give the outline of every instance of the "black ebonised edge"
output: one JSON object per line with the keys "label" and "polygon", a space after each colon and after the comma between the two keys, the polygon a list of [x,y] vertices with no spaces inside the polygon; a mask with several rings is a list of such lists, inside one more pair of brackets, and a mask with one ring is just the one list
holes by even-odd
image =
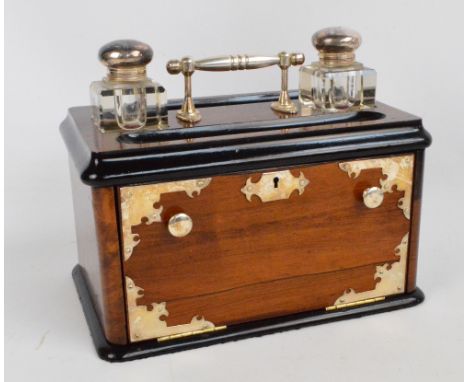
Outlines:
{"label": "black ebonised edge", "polygon": [[164,354],[247,338],[260,336],[268,334],[351,318],[356,318],[367,315],[411,307],[420,304],[424,299],[424,293],[418,288],[413,292],[405,294],[388,297],[383,301],[360,306],[331,311],[320,310],[229,326],[226,330],[160,343],[155,340],[125,345],[113,345],[107,341],[92,301],[83,272],[80,266],[76,265],[73,270],[72,275],[98,356],[102,359],[111,362],[122,362]]}
{"label": "black ebonised edge", "polygon": [[155,149],[150,151],[130,150],[120,151],[104,155],[89,152],[81,136],[73,129],[67,129],[72,133],[64,138],[83,183],[95,187],[123,186],[128,185],[170,181],[267,170],[273,168],[285,168],[331,162],[342,160],[351,160],[357,158],[404,154],[428,147],[431,142],[431,136],[421,127],[412,126],[389,129],[377,129],[347,133],[331,134],[326,136],[302,137],[264,142],[253,142],[229,144],[224,142],[225,146],[192,147],[174,148],[171,153]]}
{"label": "black ebonised edge", "polygon": [[[384,127],[377,122],[375,126],[338,132],[329,131],[324,135],[311,134],[299,136],[284,137],[280,140],[270,136],[261,139],[224,140],[217,145],[212,142],[200,144],[173,146],[166,150],[162,148],[137,148],[101,153],[91,152],[70,115],[60,126],[62,136],[83,183],[93,187],[104,187],[163,182],[266,170],[274,168],[286,168],[368,157],[404,154],[427,148],[433,139],[423,127],[420,119],[410,123],[397,123]],[[220,96],[197,99],[198,106],[215,106],[269,101],[277,96],[278,92],[268,92],[226,96]],[[169,105],[173,108],[180,104],[178,99]]]}

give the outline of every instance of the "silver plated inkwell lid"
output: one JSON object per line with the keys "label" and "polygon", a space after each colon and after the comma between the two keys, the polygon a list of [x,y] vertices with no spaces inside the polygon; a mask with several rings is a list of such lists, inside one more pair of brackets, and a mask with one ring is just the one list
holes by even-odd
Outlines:
{"label": "silver plated inkwell lid", "polygon": [[330,27],[317,31],[312,37],[312,42],[315,48],[318,50],[321,63],[327,66],[347,66],[353,64],[355,61],[355,50],[361,45],[361,37],[359,33],[351,29],[342,27]]}
{"label": "silver plated inkwell lid", "polygon": [[151,61],[153,57],[153,51],[150,46],[142,42],[135,40],[116,40],[106,44],[99,49],[98,58],[107,67],[109,71],[107,79],[111,81],[137,81],[146,79],[146,67]]}

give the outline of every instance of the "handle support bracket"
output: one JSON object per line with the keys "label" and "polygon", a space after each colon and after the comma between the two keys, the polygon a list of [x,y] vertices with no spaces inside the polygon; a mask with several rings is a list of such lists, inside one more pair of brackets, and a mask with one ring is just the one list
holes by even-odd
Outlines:
{"label": "handle support bracket", "polygon": [[245,55],[221,56],[198,60],[194,60],[189,57],[184,57],[179,60],[170,60],[165,67],[170,74],[177,74],[182,73],[184,77],[184,101],[182,107],[177,113],[177,118],[181,120],[192,124],[201,120],[201,114],[195,107],[192,96],[192,86],[191,77],[196,70],[203,71],[229,71],[258,69],[275,65],[279,66],[281,70],[281,91],[278,101],[271,104],[271,108],[276,111],[283,113],[294,114],[297,110],[295,105],[291,100],[288,93],[288,70],[291,65],[301,65],[304,61],[304,54],[300,53],[291,53],[281,52],[276,56],[251,56]]}

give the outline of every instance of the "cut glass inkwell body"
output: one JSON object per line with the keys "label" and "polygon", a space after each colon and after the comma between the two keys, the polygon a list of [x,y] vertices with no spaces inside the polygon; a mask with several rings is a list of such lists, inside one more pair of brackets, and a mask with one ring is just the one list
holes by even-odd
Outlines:
{"label": "cut glass inkwell body", "polygon": [[374,106],[376,89],[376,72],[360,63],[355,61],[355,50],[360,46],[361,38],[359,34],[352,30],[340,27],[324,28],[312,36],[312,43],[319,52],[320,60],[309,65],[305,65],[300,68],[299,97],[302,105],[311,107],[318,110],[331,112],[347,110],[351,108],[362,108]]}
{"label": "cut glass inkwell body", "polygon": [[99,52],[99,60],[109,68],[108,75],[101,81],[93,82],[90,87],[91,99],[93,107],[93,118],[95,125],[103,129],[118,127],[127,130],[137,130],[146,126],[161,127],[167,124],[166,92],[163,86],[147,77],[146,72],[146,65],[151,61],[153,54],[151,47],[144,43],[133,40],[118,40],[104,45]]}

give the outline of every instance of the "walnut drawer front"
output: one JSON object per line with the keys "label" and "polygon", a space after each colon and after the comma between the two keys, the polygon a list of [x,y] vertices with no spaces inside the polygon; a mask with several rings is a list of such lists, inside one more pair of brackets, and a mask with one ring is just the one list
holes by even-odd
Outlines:
{"label": "walnut drawer front", "polygon": [[132,342],[212,329],[239,323],[339,305],[367,299],[405,292],[414,156],[410,154],[391,157],[364,159],[258,173],[220,176],[209,178],[119,188],[120,218],[129,335]]}

